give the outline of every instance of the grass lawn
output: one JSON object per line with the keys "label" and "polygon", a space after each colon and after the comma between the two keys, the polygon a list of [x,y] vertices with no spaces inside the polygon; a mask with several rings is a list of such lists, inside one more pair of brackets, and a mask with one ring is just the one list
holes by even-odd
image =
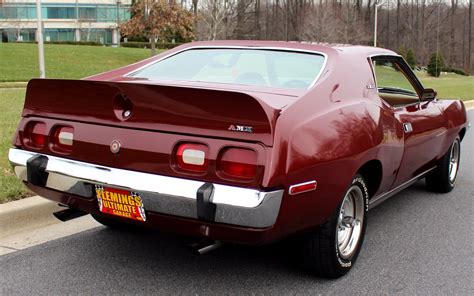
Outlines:
{"label": "grass lawn", "polygon": [[474,76],[463,76],[452,73],[449,73],[438,78],[432,77],[425,73],[421,73],[417,72],[416,74],[422,83],[425,88],[432,88],[436,90],[438,94],[438,99],[455,99],[470,100],[474,100]]}
{"label": "grass lawn", "polygon": [[29,195],[29,194],[26,188],[15,176],[8,162],[8,150],[11,146],[11,141],[19,120],[24,101],[25,89],[5,89],[0,88],[0,110],[2,110],[2,116],[0,116],[0,203],[8,201],[22,198]]}
{"label": "grass lawn", "polygon": [[[0,83],[0,109],[3,113],[0,117],[0,203],[22,198],[29,195],[28,191],[14,175],[8,162],[8,150],[11,146],[11,139],[16,129],[23,105],[25,92],[24,83],[10,83],[14,81],[26,81],[38,76],[37,46],[33,44],[22,44],[0,43],[0,81],[10,81],[6,83]],[[94,46],[54,45],[45,45],[47,78],[66,78],[77,79],[123,66],[149,57],[150,51],[145,49],[125,48],[117,48]],[[10,87],[21,87],[19,88],[8,88]]]}
{"label": "grass lawn", "polygon": [[[437,91],[439,99],[451,99],[474,100],[474,76],[463,76],[452,73],[444,74],[437,78],[430,76],[426,73],[416,71],[415,73],[425,88],[432,88]],[[414,90],[401,72],[394,71],[392,68],[384,66],[376,66],[375,70],[379,86],[396,86],[405,89],[410,90]]]}
{"label": "grass lawn", "polygon": [[[45,56],[46,78],[57,78],[76,79],[85,77],[129,64],[150,57],[150,49],[128,48],[118,48],[95,46],[86,46],[45,44]],[[27,81],[38,76],[38,57],[37,44],[0,43],[0,81]]]}

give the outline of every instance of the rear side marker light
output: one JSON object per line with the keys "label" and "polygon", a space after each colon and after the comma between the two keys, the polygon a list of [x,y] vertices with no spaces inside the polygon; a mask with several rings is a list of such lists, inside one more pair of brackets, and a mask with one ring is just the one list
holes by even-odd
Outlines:
{"label": "rear side marker light", "polygon": [[46,124],[41,122],[35,122],[29,122],[24,131],[24,141],[25,145],[34,148],[39,148],[37,149],[44,147],[44,146],[46,142]]}
{"label": "rear side marker light", "polygon": [[297,184],[290,186],[289,190],[289,194],[292,195],[300,194],[301,193],[312,191],[317,189],[317,182],[313,180],[308,182]]}
{"label": "rear side marker light", "polygon": [[183,143],[178,146],[176,153],[176,163],[179,168],[185,170],[202,173],[208,170],[209,163],[208,148],[206,145],[194,143]]}

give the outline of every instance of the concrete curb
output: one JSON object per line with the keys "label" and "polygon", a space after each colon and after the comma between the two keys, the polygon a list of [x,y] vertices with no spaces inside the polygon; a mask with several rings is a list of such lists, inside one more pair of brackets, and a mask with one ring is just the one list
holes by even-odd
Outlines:
{"label": "concrete curb", "polygon": [[471,110],[469,109],[474,109],[474,100],[470,100],[468,101],[464,101],[464,102],[466,109]]}
{"label": "concrete curb", "polygon": [[28,82],[0,82],[0,89],[8,89],[12,88],[15,89],[22,88],[26,88]]}
{"label": "concrete curb", "polygon": [[59,222],[52,214],[52,213],[61,209],[57,204],[53,202],[38,196],[34,196],[20,200],[6,203],[4,204],[0,204],[0,238],[14,234],[39,228]]}

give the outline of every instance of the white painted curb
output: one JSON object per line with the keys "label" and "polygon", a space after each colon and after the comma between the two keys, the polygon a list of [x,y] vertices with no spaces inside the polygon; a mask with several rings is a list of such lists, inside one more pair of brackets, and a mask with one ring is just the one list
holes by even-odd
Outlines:
{"label": "white painted curb", "polygon": [[470,110],[473,109],[474,109],[474,100],[470,100],[468,101],[464,101],[464,102],[466,109]]}
{"label": "white painted curb", "polygon": [[0,238],[14,234],[39,228],[59,222],[52,214],[52,213],[61,209],[56,203],[38,196],[35,196],[16,201],[0,204]]}

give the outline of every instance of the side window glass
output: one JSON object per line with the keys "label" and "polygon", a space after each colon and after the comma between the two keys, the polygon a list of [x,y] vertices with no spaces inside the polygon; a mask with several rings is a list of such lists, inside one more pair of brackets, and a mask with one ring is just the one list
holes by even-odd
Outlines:
{"label": "side window glass", "polygon": [[373,67],[375,74],[379,96],[388,103],[393,106],[401,106],[416,103],[419,101],[418,95],[415,89],[405,74],[403,70],[397,62],[393,60],[384,58],[376,58],[378,57],[372,59]]}

